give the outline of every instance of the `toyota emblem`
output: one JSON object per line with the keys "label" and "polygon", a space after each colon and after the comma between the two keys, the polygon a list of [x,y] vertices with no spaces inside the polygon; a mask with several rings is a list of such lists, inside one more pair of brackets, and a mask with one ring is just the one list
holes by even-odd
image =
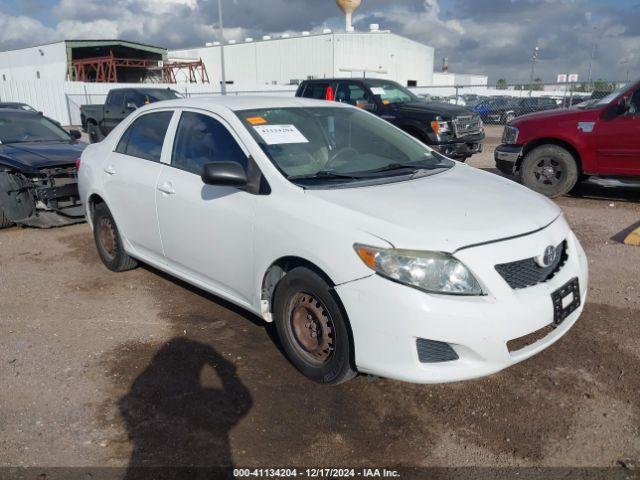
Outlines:
{"label": "toyota emblem", "polygon": [[549,245],[551,246],[546,247],[542,256],[536,258],[537,262],[541,267],[547,267],[555,262],[557,256],[557,252],[555,246]]}

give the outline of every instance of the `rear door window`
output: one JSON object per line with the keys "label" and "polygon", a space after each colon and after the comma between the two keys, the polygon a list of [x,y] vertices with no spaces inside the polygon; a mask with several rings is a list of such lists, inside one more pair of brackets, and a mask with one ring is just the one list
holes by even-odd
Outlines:
{"label": "rear door window", "polygon": [[323,100],[328,99],[327,91],[330,87],[329,83],[308,83],[302,94],[302,97],[316,99],[321,99]]}
{"label": "rear door window", "polygon": [[116,92],[111,92],[109,96],[108,97],[108,106],[115,107],[113,108],[123,107],[124,105],[124,93],[121,91],[114,91]]}
{"label": "rear door window", "polygon": [[129,127],[121,139],[116,151],[131,156],[156,162],[160,161],[165,136],[173,114],[172,110],[160,112],[146,114],[136,119]]}

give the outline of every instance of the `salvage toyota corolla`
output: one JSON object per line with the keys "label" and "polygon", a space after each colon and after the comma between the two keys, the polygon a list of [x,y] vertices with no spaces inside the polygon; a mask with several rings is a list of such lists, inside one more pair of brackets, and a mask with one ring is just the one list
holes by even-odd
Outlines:
{"label": "salvage toyota corolla", "polygon": [[447,159],[390,124],[365,111],[350,106],[306,99],[228,97],[160,102],[139,109],[116,128],[103,142],[89,146],[82,155],[79,173],[80,192],[102,261],[110,270],[123,271],[145,262],[249,310],[275,325],[287,356],[304,375],[318,382],[336,385],[360,372],[420,383],[450,382],[488,375],[536,354],[558,340],[576,322],[584,306],[588,279],[586,255],[558,207],[547,199],[511,181]]}

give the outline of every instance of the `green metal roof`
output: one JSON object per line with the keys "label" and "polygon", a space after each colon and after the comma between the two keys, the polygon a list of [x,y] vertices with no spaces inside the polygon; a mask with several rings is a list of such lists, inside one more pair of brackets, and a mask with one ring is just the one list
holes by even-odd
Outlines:
{"label": "green metal roof", "polygon": [[135,42],[113,39],[111,40],[108,39],[104,40],[65,40],[68,58],[70,58],[70,52],[72,48],[93,47],[105,47],[115,45],[141,50],[160,55],[166,60],[167,54],[167,49],[161,47]]}

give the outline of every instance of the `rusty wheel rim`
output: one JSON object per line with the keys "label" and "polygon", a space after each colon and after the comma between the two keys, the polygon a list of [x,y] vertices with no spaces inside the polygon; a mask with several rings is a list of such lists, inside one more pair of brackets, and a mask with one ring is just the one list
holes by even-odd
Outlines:
{"label": "rusty wheel rim", "polygon": [[114,260],[117,254],[117,239],[115,229],[112,221],[108,218],[101,218],[98,225],[98,236],[102,249],[107,257],[111,260]]}
{"label": "rusty wheel rim", "polygon": [[301,292],[294,295],[289,303],[288,315],[295,346],[299,353],[309,362],[315,364],[326,364],[332,356],[335,349],[335,330],[333,321],[327,309],[321,301],[311,294]]}

